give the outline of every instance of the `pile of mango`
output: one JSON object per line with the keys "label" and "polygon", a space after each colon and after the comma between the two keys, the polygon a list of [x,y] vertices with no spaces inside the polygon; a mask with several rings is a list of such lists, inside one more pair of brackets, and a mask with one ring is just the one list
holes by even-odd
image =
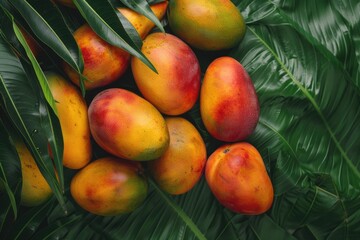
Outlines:
{"label": "pile of mango", "polygon": [[[260,108],[256,91],[250,77],[242,65],[235,59],[228,56],[221,56],[212,61],[203,75],[194,49],[210,52],[233,48],[240,43],[245,34],[246,26],[239,10],[230,0],[170,0],[152,5],[151,9],[160,21],[167,16],[170,31],[165,33],[154,30],[153,22],[132,10],[124,8],[118,9],[132,24],[143,40],[142,51],[158,71],[153,71],[139,59],[101,39],[88,25],[84,25],[74,32],[74,37],[83,55],[84,63],[85,88],[89,90],[102,88],[88,105],[79,91],[80,76],[64,62],[63,68],[69,79],[51,71],[46,73],[50,88],[56,102],[64,143],[63,165],[67,168],[78,170],[71,181],[70,190],[72,198],[79,206],[92,213],[105,216],[116,215],[133,211],[143,203],[147,196],[150,177],[166,193],[174,195],[183,194],[191,190],[204,174],[211,191],[220,203],[234,212],[245,214],[261,214],[269,209],[273,201],[273,188],[262,158],[256,148],[245,141],[254,131],[259,119]],[[40,181],[41,173],[27,174],[37,166],[22,144],[18,153],[22,159],[23,179],[22,204],[31,206],[42,203],[52,194],[45,180]],[[210,154],[197,128],[183,116],[199,102],[202,122],[209,134],[224,144]],[[131,72],[140,94],[123,88],[106,88],[113,81],[121,82],[127,69]],[[94,160],[92,140],[109,155]],[[72,1],[58,1],[68,6],[72,7]]]}

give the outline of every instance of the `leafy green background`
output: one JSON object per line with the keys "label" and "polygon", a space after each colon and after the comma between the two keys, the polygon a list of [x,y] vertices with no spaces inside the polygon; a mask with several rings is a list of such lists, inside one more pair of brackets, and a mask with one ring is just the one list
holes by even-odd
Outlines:
{"label": "leafy green background", "polygon": [[[272,208],[265,214],[254,216],[236,214],[222,207],[213,196],[203,178],[190,192],[180,196],[171,196],[164,193],[150,180],[150,193],[143,205],[132,213],[114,217],[102,217],[89,214],[76,205],[69,194],[68,184],[75,172],[64,168],[63,183],[58,184],[47,154],[47,141],[57,153],[55,163],[61,164],[62,139],[58,121],[52,109],[52,99],[41,77],[41,70],[52,70],[63,74],[58,61],[66,61],[80,73],[83,67],[82,56],[71,34],[77,27],[86,22],[100,32],[107,26],[113,33],[104,37],[107,41],[131,48],[137,55],[141,41],[132,28],[114,11],[113,6],[123,5],[130,6],[132,1],[101,1],[104,7],[96,1],[76,0],[78,10],[56,5],[49,1],[21,0],[0,0],[0,121],[0,239],[76,239],[314,239],[358,239],[360,235],[360,67],[360,2],[356,0],[282,0],[241,0],[233,1],[242,13],[247,23],[246,35],[240,44],[231,50],[213,53],[194,50],[200,61],[203,73],[214,58],[224,55],[233,56],[244,66],[253,80],[260,102],[261,112],[259,122],[255,131],[247,140],[259,149],[275,188],[275,199]],[[43,205],[33,208],[19,207],[19,160],[13,147],[13,139],[15,135],[21,136],[32,151],[37,163],[54,190],[55,196]],[[37,38],[47,57],[36,65],[25,43],[24,49],[16,36],[16,26],[21,25]],[[222,143],[209,136],[201,121],[198,103],[194,108],[182,116],[193,122],[205,140],[209,155]],[[139,93],[129,70],[123,78],[107,87],[122,87]],[[132,6],[139,12],[144,11],[151,15],[144,0],[139,0]],[[94,142],[94,159],[106,155]],[[86,100],[90,102],[93,96],[102,89],[84,92]],[[165,18],[162,22],[166,32],[172,33]],[[100,18],[89,19],[95,11]]]}

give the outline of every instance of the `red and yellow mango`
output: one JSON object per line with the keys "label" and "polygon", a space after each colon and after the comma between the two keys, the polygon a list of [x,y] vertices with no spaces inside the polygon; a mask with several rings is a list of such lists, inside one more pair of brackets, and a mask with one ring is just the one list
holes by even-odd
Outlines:
{"label": "red and yellow mango", "polygon": [[[124,74],[128,67],[130,60],[130,54],[121,48],[111,45],[98,36],[89,25],[85,24],[74,32],[74,37],[81,51],[84,61],[84,69],[82,73],[83,75],[88,81],[84,81],[85,87],[87,89],[92,89],[105,86],[119,79]],[[129,17],[129,21],[138,31],[140,36],[145,37],[148,33],[155,25],[154,23],[143,16],[129,9],[123,8],[118,9],[125,17]],[[150,6],[156,16],[160,19],[165,15],[167,7],[167,1]],[[67,64],[64,62],[64,70],[72,81],[79,86],[80,86],[79,74]]]}
{"label": "red and yellow mango", "polygon": [[200,87],[200,68],[198,60],[196,56],[189,46],[181,40],[175,36],[167,33],[153,33],[148,35],[145,39],[141,50],[144,54],[151,62],[155,67],[158,73],[155,73],[136,57],[132,58],[131,66],[133,75],[137,85],[143,96],[163,113],[169,115],[179,115],[191,109],[198,98]]}
{"label": "red and yellow mango", "polygon": [[227,208],[237,213],[252,215],[260,214],[265,212],[271,207],[274,196],[273,187],[270,179],[268,175],[262,158],[260,154],[254,146],[245,142],[227,144],[220,147],[213,152],[208,159],[206,166],[205,173],[206,180],[212,192],[220,203]]}
{"label": "red and yellow mango", "polygon": [[216,139],[227,142],[233,142],[246,139],[254,130],[259,120],[260,108],[256,92],[253,83],[245,69],[236,59],[229,57],[221,57],[214,60],[208,67],[205,73],[201,88],[200,99],[200,110],[202,119],[205,126],[209,133]]}
{"label": "red and yellow mango", "polygon": [[124,89],[116,88],[103,90],[95,96],[90,104],[88,113],[91,132],[93,137],[100,147],[112,154],[121,158],[140,161],[152,160],[161,156],[165,151],[169,144],[169,135],[165,120],[159,111],[150,103],[136,94]]}
{"label": "red and yellow mango", "polygon": [[109,157],[105,157],[94,161],[81,170],[71,179],[70,190],[72,196],[79,206],[92,213],[103,216],[112,216],[130,212],[134,210],[140,206],[146,198],[148,189],[148,184],[146,179],[143,175],[143,169],[140,163]]}

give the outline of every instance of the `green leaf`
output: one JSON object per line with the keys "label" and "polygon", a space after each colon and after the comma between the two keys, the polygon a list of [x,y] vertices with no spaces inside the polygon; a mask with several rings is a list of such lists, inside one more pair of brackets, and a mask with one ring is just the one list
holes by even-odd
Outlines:
{"label": "green leaf", "polygon": [[121,0],[122,3],[124,3],[124,5],[137,12],[145,16],[149,19],[163,32],[165,32],[165,31],[161,23],[152,11],[149,4],[146,0]]}
{"label": "green leaf", "polygon": [[30,239],[30,238],[38,228],[40,225],[46,221],[46,217],[49,211],[50,211],[54,204],[54,198],[50,198],[48,201],[41,205],[40,206],[29,209],[24,213],[14,222],[13,226],[8,234],[7,239]]}
{"label": "green leaf", "polygon": [[[49,111],[47,104],[43,96],[34,72],[25,62],[21,62],[10,49],[3,37],[0,37],[0,92],[3,102],[3,106],[9,117],[20,132],[27,146],[32,153],[37,164],[44,177],[48,182],[61,205],[63,204],[63,196],[62,194],[64,186],[62,181],[63,177],[62,166],[62,151],[63,147],[60,123],[55,117],[52,117],[52,111]],[[57,170],[55,174],[55,169],[51,158],[48,151],[48,144],[50,143],[53,151],[55,163]]]}
{"label": "green leaf", "polygon": [[101,2],[93,0],[74,0],[75,5],[85,19],[92,28],[99,36],[110,44],[118,47],[123,49],[127,51],[132,55],[138,58],[154,71],[156,72],[156,69],[140,50],[139,46],[137,46],[135,42],[140,40],[132,40],[135,38],[140,36],[136,35],[129,36],[127,32],[122,25],[120,20],[117,16],[116,11],[108,1],[103,1]]}
{"label": "green leaf", "polygon": [[55,6],[49,1],[23,0],[10,0],[11,4],[20,12],[34,33],[39,39],[53,50],[69,65],[80,73],[82,73],[84,65],[81,53],[73,36],[66,24],[61,14]]}
{"label": "green leaf", "polygon": [[[5,122],[1,118],[0,121],[0,206],[9,206],[0,208],[0,234],[2,231],[3,227],[9,219],[8,220],[9,215],[10,215],[17,219],[18,211],[18,206],[20,199],[19,188],[21,191],[21,166],[19,158],[11,136],[9,132],[10,128],[5,126]],[[11,209],[14,215],[8,214]],[[1,108],[0,113],[2,113]],[[8,120],[6,122],[8,125]]]}

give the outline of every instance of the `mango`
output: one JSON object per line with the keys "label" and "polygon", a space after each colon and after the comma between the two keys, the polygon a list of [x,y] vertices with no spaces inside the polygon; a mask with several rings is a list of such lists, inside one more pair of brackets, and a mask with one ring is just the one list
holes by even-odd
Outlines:
{"label": "mango", "polygon": [[[141,39],[144,39],[148,34],[155,26],[155,24],[149,19],[143,15],[140,14],[128,8],[127,8],[121,7],[123,8],[118,8],[118,11],[131,23],[138,33],[140,35]],[[165,16],[168,4],[168,1],[162,1],[164,2],[157,3],[150,6],[151,9],[155,16],[160,20]]]}
{"label": "mango", "polygon": [[141,50],[144,54],[152,63],[159,73],[155,73],[137,58],[133,57],[131,63],[132,72],[136,83],[140,91],[144,97],[146,99],[159,109],[161,113],[169,115],[180,115],[191,109],[197,101],[200,89],[200,69],[199,62],[196,56],[189,46],[177,37],[168,33],[152,33],[147,36],[144,41]]}
{"label": "mango", "polygon": [[159,111],[149,102],[134,93],[124,89],[116,88],[110,88],[102,91],[95,96],[90,104],[88,112],[91,133],[98,145],[108,152],[118,157],[131,160],[142,161],[152,160],[160,157],[165,151],[169,144],[169,135],[165,120]]}
{"label": "mango", "polygon": [[103,216],[113,216],[133,211],[141,205],[147,196],[148,188],[147,180],[143,174],[143,169],[140,163],[125,160],[112,157],[106,157],[95,160],[75,174],[70,183],[70,193],[79,206],[91,213]]}
{"label": "mango", "polygon": [[73,169],[80,169],[90,162],[92,155],[92,151],[90,130],[87,112],[88,111],[88,107],[78,88],[70,82],[65,79],[60,75],[53,72],[46,72],[46,75],[51,92],[56,102],[56,106],[61,127],[64,145],[63,158],[63,165],[68,168]]}
{"label": "mango", "polygon": [[170,135],[170,143],[168,148],[160,158],[148,162],[149,171],[157,184],[161,189],[170,194],[175,195],[186,193],[192,189],[200,179],[204,171],[205,164],[207,159],[206,148],[205,144],[201,136],[195,127],[186,119],[179,117],[169,117],[165,119]]}
{"label": "mango", "polygon": [[205,178],[212,192],[220,203],[227,208],[237,213],[251,215],[256,215],[264,213],[271,207],[274,196],[273,188],[271,180],[267,172],[262,158],[260,154],[254,146],[246,142],[238,142],[224,145],[215,150],[209,157],[205,169]]}
{"label": "mango", "polygon": [[240,43],[244,36],[245,35],[246,27],[244,20],[238,8],[233,4],[231,0],[172,0],[169,5],[168,18],[170,27],[174,34],[182,39],[192,47],[207,51],[217,51],[231,48]]}
{"label": "mango", "polygon": [[38,167],[32,155],[24,143],[20,140],[16,140],[15,145],[21,163],[22,181],[21,197],[20,204],[23,206],[32,207],[40,205],[46,201],[51,197],[53,193],[49,185],[46,180],[43,176]]}
{"label": "mango", "polygon": [[[105,86],[119,79],[126,71],[130,63],[130,54],[121,48],[112,45],[108,43],[101,38],[93,31],[89,25],[85,24],[76,30],[73,34],[82,54],[84,62],[84,69],[82,73],[87,80],[84,81],[85,89],[93,89]],[[128,21],[140,32],[138,32],[140,36],[145,37],[146,35],[155,25],[154,23],[143,16],[129,9],[123,8],[118,9],[125,17],[129,17]],[[76,85],[80,86],[79,74],[67,64],[65,62],[63,65],[64,70],[69,77]],[[167,2],[153,5],[150,7],[160,20],[165,15],[167,7]]]}
{"label": "mango", "polygon": [[229,57],[220,57],[211,62],[206,70],[201,88],[200,97],[200,111],[202,120],[209,133],[215,138],[221,141],[232,142],[243,140],[247,138],[254,131],[259,119],[260,109],[257,95],[252,80],[242,65],[236,59]]}
{"label": "mango", "polygon": [[[84,61],[84,69],[82,73],[87,80],[84,83],[86,89],[92,89],[107,85],[117,80],[120,76],[124,74],[128,66],[130,54],[124,50],[115,46],[111,45],[98,36],[91,28],[88,24],[83,25],[74,32],[74,37],[81,51]],[[73,83],[80,86],[79,76],[77,72],[71,68],[68,64],[64,63],[64,70]]]}

